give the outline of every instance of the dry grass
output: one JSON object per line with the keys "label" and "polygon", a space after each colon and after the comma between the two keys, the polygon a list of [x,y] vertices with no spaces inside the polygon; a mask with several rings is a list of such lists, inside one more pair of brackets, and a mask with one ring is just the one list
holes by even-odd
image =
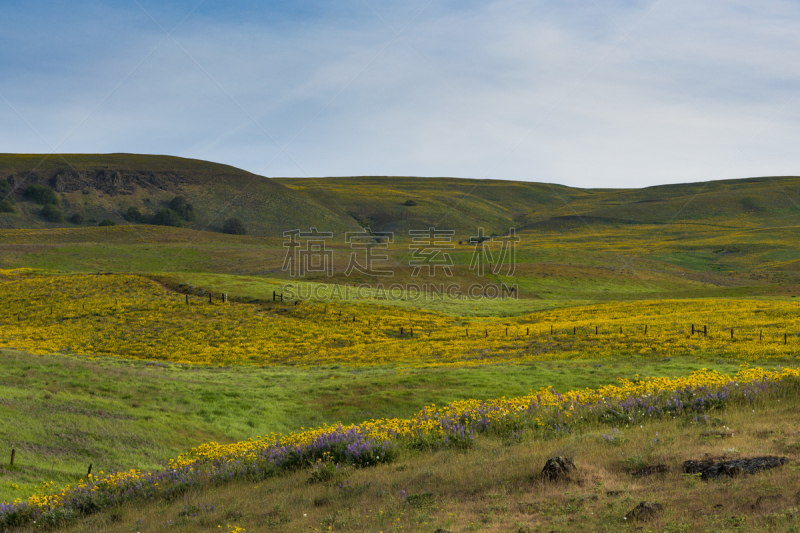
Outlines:
{"label": "dry grass", "polygon": [[[498,532],[541,531],[797,531],[800,502],[800,478],[797,473],[800,455],[799,400],[784,398],[781,402],[712,413],[705,420],[656,420],[642,427],[618,428],[613,443],[602,437],[613,428],[604,428],[548,440],[505,441],[481,436],[468,451],[404,452],[394,464],[359,470],[347,469],[329,483],[311,483],[308,468],[257,484],[237,483],[190,493],[182,500],[113,509],[88,518],[66,530],[91,532],[108,531],[227,531],[238,525],[249,531],[435,531],[439,528],[452,532],[473,531]],[[711,457],[742,458],[772,454],[787,456],[791,462],[778,469],[755,475],[707,482],[682,472],[683,460]],[[546,459],[557,454],[572,457],[579,471],[572,481],[551,483],[537,477]],[[665,509],[653,522],[629,522],[622,518],[641,501],[661,503]],[[637,478],[631,473],[645,465],[666,464],[670,472]]]}

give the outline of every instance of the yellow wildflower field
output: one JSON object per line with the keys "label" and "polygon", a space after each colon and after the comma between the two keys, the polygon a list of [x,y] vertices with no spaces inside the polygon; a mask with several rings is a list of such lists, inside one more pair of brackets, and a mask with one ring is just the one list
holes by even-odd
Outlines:
{"label": "yellow wildflower field", "polygon": [[117,356],[140,359],[216,365],[249,364],[340,365],[465,366],[543,360],[608,357],[618,355],[661,357],[684,355],[757,361],[794,358],[799,347],[800,317],[797,304],[784,300],[726,299],[650,300],[604,303],[546,310],[514,318],[462,318],[409,308],[331,303],[244,304],[192,296],[172,292],[144,276],[113,274],[47,275],[26,271],[4,271],[0,273],[0,296],[5,304],[0,311],[0,346],[41,354],[52,353]]}

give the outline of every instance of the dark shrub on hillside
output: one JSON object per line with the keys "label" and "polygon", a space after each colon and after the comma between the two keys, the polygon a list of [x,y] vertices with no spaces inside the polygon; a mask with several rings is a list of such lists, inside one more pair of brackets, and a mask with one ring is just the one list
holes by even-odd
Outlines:
{"label": "dark shrub on hillside", "polygon": [[192,204],[188,203],[185,197],[181,196],[177,196],[171,200],[169,204],[169,208],[180,216],[184,221],[192,221],[196,218]]}
{"label": "dark shrub on hillside", "polygon": [[108,219],[104,219],[98,223],[98,226],[115,226],[116,224],[116,222],[112,220]]}
{"label": "dark shrub on hillside", "polygon": [[180,216],[174,211],[170,209],[162,209],[155,214],[151,222],[156,225],[179,227],[182,227],[182,220]]}
{"label": "dark shrub on hillside", "polygon": [[405,206],[416,206],[418,205],[417,202],[411,199],[407,200],[404,203]]}
{"label": "dark shrub on hillside", "polygon": [[24,192],[25,197],[41,205],[54,204],[58,204],[58,198],[55,192],[49,187],[38,185],[29,185]]}
{"label": "dark shrub on hillside", "polygon": [[145,218],[144,217],[137,207],[130,206],[123,216],[127,221],[132,222],[144,222]]}
{"label": "dark shrub on hillside", "polygon": [[1,201],[0,202],[0,212],[11,213],[16,212],[16,209],[13,204],[9,199],[5,199]]}
{"label": "dark shrub on hillside", "polygon": [[236,235],[245,235],[247,232],[244,222],[241,219],[234,217],[228,219],[223,223],[222,228],[222,232],[224,233]]}
{"label": "dark shrub on hillside", "polygon": [[64,218],[62,212],[55,204],[49,203],[45,204],[40,213],[44,218],[50,222],[63,222]]}
{"label": "dark shrub on hillside", "polygon": [[755,212],[764,211],[764,209],[759,203],[757,199],[753,197],[743,197],[740,201],[742,208],[746,211]]}
{"label": "dark shrub on hillside", "polygon": [[4,180],[0,179],[0,199],[5,199],[10,193],[12,189],[12,185],[8,180]]}
{"label": "dark shrub on hillside", "polygon": [[68,221],[74,224],[79,225],[86,223],[85,222],[85,217],[81,214],[79,213],[75,213],[69,217]]}

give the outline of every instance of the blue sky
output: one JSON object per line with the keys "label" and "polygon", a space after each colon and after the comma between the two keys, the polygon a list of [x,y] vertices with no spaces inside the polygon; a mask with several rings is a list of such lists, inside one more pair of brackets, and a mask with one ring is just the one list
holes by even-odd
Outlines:
{"label": "blue sky", "polygon": [[553,182],[582,187],[635,187],[666,183],[800,173],[800,97],[800,4],[795,2],[677,1],[576,2],[411,0],[406,2],[369,0],[330,2],[185,1],[5,1],[0,4],[0,151],[28,153],[72,152],[127,152],[168,154],[227,163],[266,176],[396,175],[447,176]]}

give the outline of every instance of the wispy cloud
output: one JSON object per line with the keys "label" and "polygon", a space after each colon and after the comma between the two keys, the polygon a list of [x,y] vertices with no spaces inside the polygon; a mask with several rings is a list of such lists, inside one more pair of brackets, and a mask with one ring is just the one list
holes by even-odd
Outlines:
{"label": "wispy cloud", "polygon": [[[224,162],[267,175],[435,175],[544,181],[595,187],[641,186],[659,183],[800,173],[800,161],[793,141],[800,133],[800,82],[799,6],[791,2],[746,3],[742,2],[543,2],[501,1],[486,3],[362,0],[345,2],[206,2],[177,28],[168,41],[158,25],[170,32],[198,2],[140,2],[147,15],[134,2],[4,2],[0,10],[0,93],[50,144],[65,152],[119,152],[164,153]],[[0,105],[0,151],[47,152],[44,142],[7,106]]]}

